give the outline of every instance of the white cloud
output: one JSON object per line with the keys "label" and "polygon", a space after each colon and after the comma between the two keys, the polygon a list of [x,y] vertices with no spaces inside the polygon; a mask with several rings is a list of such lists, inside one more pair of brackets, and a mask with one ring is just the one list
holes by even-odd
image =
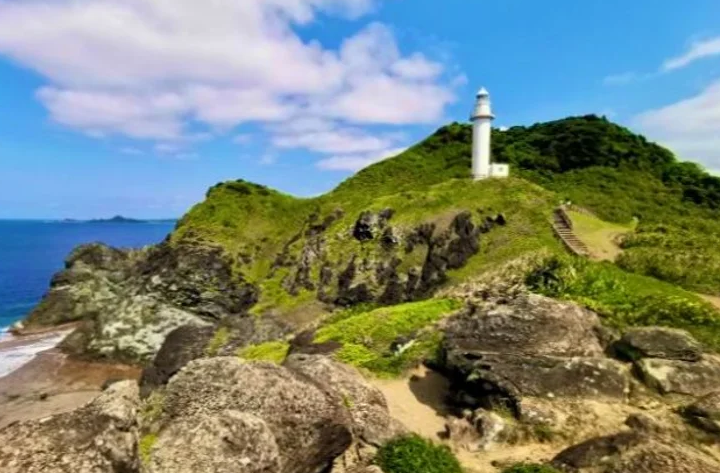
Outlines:
{"label": "white cloud", "polygon": [[263,154],[259,161],[259,164],[266,166],[272,165],[276,163],[277,161],[277,155],[274,153],[268,152]]}
{"label": "white cloud", "polygon": [[140,149],[132,147],[125,147],[120,149],[121,153],[126,155],[137,156],[144,155],[145,153]]}
{"label": "white cloud", "polygon": [[252,142],[253,138],[254,137],[250,134],[244,133],[246,134],[239,134],[235,136],[232,140],[235,144],[243,145]]}
{"label": "white cloud", "polygon": [[684,54],[669,59],[665,61],[662,67],[662,71],[670,71],[685,67],[698,60],[700,60],[708,57],[720,55],[720,36],[699,41],[695,41]]}
{"label": "white cloud", "polygon": [[[245,122],[264,123],[279,147],[302,147],[326,153],[367,153],[398,145],[385,134],[374,136],[357,125],[404,125],[433,122],[442,118],[446,106],[455,100],[453,88],[462,82],[448,76],[445,66],[419,53],[402,54],[390,27],[375,22],[343,41],[337,50],[301,38],[294,28],[314,22],[318,13],[356,18],[374,9],[374,0],[119,0],[0,0],[0,53],[41,74],[49,83],[36,94],[55,122],[94,136],[118,135],[165,144],[211,139],[212,135],[192,133],[203,126],[221,133]],[[306,137],[286,127],[312,123],[316,125]]]}
{"label": "white cloud", "polygon": [[656,109],[647,111],[635,117],[632,124],[650,137],[657,140],[675,151],[682,159],[696,161],[711,169],[720,169],[720,79],[693,97]]}
{"label": "white cloud", "polygon": [[386,159],[394,157],[404,152],[407,148],[395,148],[372,153],[332,156],[321,160],[317,162],[317,167],[323,170],[340,171],[357,171],[371,165]]}

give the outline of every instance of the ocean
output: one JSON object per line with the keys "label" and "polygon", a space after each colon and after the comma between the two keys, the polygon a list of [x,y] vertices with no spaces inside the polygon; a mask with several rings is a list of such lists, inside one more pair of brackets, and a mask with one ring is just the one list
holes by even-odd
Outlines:
{"label": "ocean", "polygon": [[[8,326],[24,317],[40,300],[49,287],[50,280],[54,273],[64,268],[65,259],[72,249],[81,244],[95,242],[100,242],[120,248],[138,248],[162,241],[172,230],[175,223],[170,221],[139,223],[74,223],[34,221],[20,221],[0,220],[0,339],[9,337],[5,332]],[[39,350],[49,348],[53,341],[44,341],[45,345],[40,344],[34,347],[24,347],[23,352],[0,352],[0,377],[8,372],[9,367],[25,361]]]}

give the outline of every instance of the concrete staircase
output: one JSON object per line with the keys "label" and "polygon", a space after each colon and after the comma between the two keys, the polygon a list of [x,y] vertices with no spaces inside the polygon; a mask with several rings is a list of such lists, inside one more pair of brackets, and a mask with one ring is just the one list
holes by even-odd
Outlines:
{"label": "concrete staircase", "polygon": [[565,207],[561,206],[554,210],[552,224],[555,234],[563,243],[569,251],[576,255],[586,257],[590,256],[590,252],[587,246],[577,237],[573,231],[572,221],[566,211]]}

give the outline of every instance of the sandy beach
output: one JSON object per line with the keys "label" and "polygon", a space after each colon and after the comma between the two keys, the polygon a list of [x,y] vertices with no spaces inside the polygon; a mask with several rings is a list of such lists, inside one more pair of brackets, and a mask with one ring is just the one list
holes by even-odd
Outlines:
{"label": "sandy beach", "polygon": [[[141,373],[139,368],[125,365],[94,363],[70,359],[53,346],[71,331],[71,327],[62,327],[51,331],[36,332],[20,336],[7,336],[0,341],[0,360],[7,361],[19,356],[28,361],[14,371],[0,379],[0,429],[14,422],[43,418],[55,414],[72,410],[95,398],[101,391],[103,384],[110,379],[137,379]],[[44,347],[44,351],[34,351]]]}

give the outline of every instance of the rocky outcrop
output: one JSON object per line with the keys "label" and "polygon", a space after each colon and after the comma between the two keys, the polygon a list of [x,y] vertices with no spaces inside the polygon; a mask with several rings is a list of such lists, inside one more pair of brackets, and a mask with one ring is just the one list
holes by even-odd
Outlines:
{"label": "rocky outcrop", "polygon": [[68,473],[90,472],[129,473],[138,472],[139,462],[137,457],[138,427],[136,416],[140,403],[136,384],[130,380],[113,384],[99,397],[88,405],[73,412],[62,414],[46,419],[12,425],[0,431],[0,470],[4,473],[45,473],[49,472]]}
{"label": "rocky outcrop", "polygon": [[702,345],[686,331],[662,327],[639,327],[626,331],[616,346],[616,351],[630,360],[642,358],[656,358],[670,360],[676,360],[692,362],[698,361],[702,358],[703,352]]}
{"label": "rocky outcrop", "polygon": [[647,385],[657,390],[662,394],[678,394],[689,395],[697,397],[706,395],[716,390],[720,384],[720,361],[713,357],[706,357],[705,359],[695,362],[649,358],[636,361],[636,367],[641,377]]}
{"label": "rocky outcrop", "polygon": [[[311,355],[291,355],[283,367],[267,363],[245,363],[234,357],[193,360],[171,380],[164,392],[161,414],[155,422],[156,438],[147,453],[144,471],[158,473],[187,473],[200,471],[233,472],[243,464],[246,472],[315,473],[325,471],[335,462],[345,460],[354,467],[369,463],[370,455],[358,455],[391,437],[399,429],[391,420],[382,394],[367,384],[356,371],[321,356]],[[187,449],[188,444],[198,448]]]}
{"label": "rocky outcrop", "polygon": [[719,471],[720,465],[716,460],[699,450],[675,441],[671,438],[657,435],[650,435],[634,430],[603,437],[594,438],[568,448],[556,456],[552,463],[556,468],[569,473],[708,473]]}
{"label": "rocky outcrop", "polygon": [[166,242],[150,249],[134,251],[116,250],[100,244],[87,245],[77,248],[66,260],[66,269],[53,278],[50,291],[28,318],[25,325],[31,327],[53,325],[73,321],[81,321],[80,327],[60,345],[66,352],[76,356],[97,359],[110,359],[135,363],[149,360],[159,349],[167,335],[175,329],[184,325],[207,326],[229,318],[243,317],[257,299],[257,290],[233,273],[231,260],[218,248],[199,245],[172,245]]}
{"label": "rocky outcrop", "polygon": [[574,304],[561,302],[531,294],[522,294],[510,300],[496,301],[480,305],[450,319],[445,326],[443,369],[454,382],[455,402],[460,406],[469,408],[503,406],[511,409],[518,417],[522,416],[523,397],[553,398],[576,397],[623,399],[628,395],[629,383],[627,366],[604,356],[599,319],[597,315]]}
{"label": "rocky outcrop", "polygon": [[716,391],[699,399],[695,402],[684,408],[682,412],[686,419],[694,425],[704,430],[714,434],[720,434],[720,391]]}

